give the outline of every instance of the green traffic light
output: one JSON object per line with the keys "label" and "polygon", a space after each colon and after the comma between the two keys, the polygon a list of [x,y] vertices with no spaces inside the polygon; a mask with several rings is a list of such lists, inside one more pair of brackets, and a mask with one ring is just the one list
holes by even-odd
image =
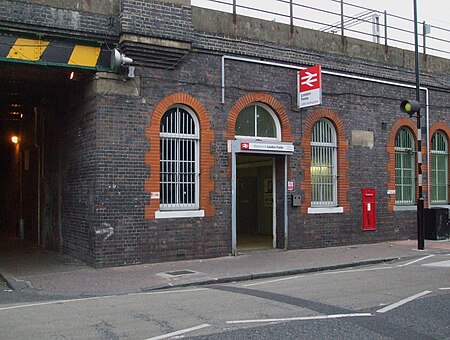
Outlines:
{"label": "green traffic light", "polygon": [[411,102],[410,104],[409,102],[405,104],[405,111],[407,112],[411,112],[412,107]]}

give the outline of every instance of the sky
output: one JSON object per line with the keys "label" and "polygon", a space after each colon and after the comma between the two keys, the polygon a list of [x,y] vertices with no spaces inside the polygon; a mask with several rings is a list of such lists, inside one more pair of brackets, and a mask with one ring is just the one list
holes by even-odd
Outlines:
{"label": "sky", "polygon": [[[422,21],[432,25],[426,44],[430,48],[427,53],[441,56],[450,59],[450,0],[417,0],[418,10],[419,33],[422,33]],[[321,24],[313,23],[300,20],[295,20],[295,25],[316,29],[324,28],[328,24],[335,24],[341,21],[339,16],[307,8],[308,6],[339,14],[340,10],[340,1],[326,0],[294,0],[294,3],[303,6],[294,6],[294,16],[320,22]],[[366,9],[349,6],[355,5],[379,11],[413,20],[414,16],[413,5],[415,0],[344,0],[344,4],[349,4],[344,7],[344,15],[355,16],[363,13]],[[402,30],[388,29],[388,40],[392,39],[390,45],[408,49],[414,49],[413,22],[400,19],[392,16],[388,16],[388,25]],[[285,15],[289,14],[289,0],[236,0],[238,5],[256,8]],[[253,16],[275,21],[289,23],[289,18],[269,13],[264,13],[238,8],[238,14]],[[368,35],[372,33],[372,23],[360,23],[350,28],[355,30],[367,33],[363,34],[348,31],[346,35],[367,40],[374,40]],[[218,0],[231,5],[224,5],[206,0],[191,0],[192,5],[217,9],[230,12],[232,0]],[[384,24],[384,16],[380,15],[380,23]],[[407,41],[406,45],[392,40]],[[384,36],[384,28],[380,27],[381,36]],[[432,51],[433,47],[442,51]],[[407,29],[410,33],[401,32]],[[420,45],[422,45],[422,38],[420,38]],[[382,37],[380,42],[384,43]]]}

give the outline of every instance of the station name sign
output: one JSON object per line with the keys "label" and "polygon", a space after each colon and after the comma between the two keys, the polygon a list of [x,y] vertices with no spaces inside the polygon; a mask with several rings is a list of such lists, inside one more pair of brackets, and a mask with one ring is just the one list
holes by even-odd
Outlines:
{"label": "station name sign", "polygon": [[321,104],[322,102],[321,69],[321,65],[317,65],[303,70],[298,71],[297,77],[298,91],[297,96],[297,100],[298,108],[304,108]]}
{"label": "station name sign", "polygon": [[292,144],[283,144],[267,143],[263,143],[257,142],[259,143],[249,142],[241,142],[240,145],[241,150],[246,151],[260,151],[281,152],[294,152],[294,145]]}

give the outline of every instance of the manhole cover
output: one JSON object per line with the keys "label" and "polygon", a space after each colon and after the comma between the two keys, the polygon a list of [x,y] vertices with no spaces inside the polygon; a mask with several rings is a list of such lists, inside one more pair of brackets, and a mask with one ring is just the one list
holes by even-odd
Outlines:
{"label": "manhole cover", "polygon": [[166,272],[166,274],[174,276],[178,276],[192,274],[196,273],[194,271],[186,270],[177,270],[179,271]]}

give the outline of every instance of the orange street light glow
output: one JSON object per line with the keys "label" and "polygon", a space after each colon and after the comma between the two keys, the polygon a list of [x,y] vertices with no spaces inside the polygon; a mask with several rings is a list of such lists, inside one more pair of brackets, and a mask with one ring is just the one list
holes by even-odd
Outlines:
{"label": "orange street light glow", "polygon": [[18,136],[12,136],[11,139],[11,141],[15,144],[19,143],[18,142]]}

